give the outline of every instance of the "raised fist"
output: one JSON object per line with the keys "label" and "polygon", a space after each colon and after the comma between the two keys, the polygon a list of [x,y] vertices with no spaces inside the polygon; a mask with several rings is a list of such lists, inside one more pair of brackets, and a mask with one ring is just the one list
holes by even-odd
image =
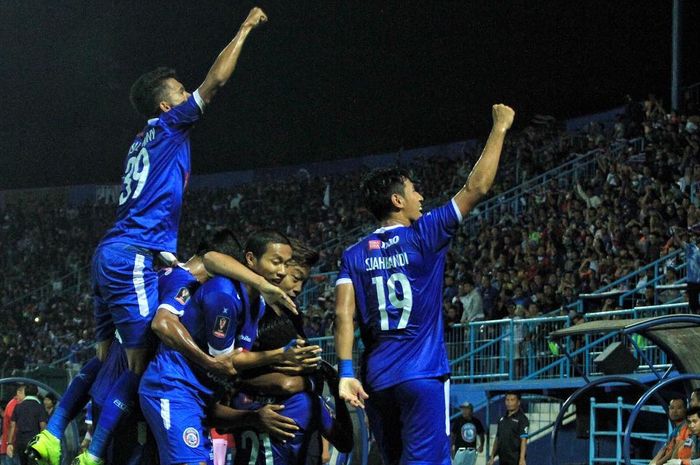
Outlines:
{"label": "raised fist", "polygon": [[515,113],[514,110],[506,105],[500,104],[495,104],[492,108],[492,114],[494,127],[504,130],[508,130],[512,125]]}
{"label": "raised fist", "polygon": [[250,12],[243,25],[248,26],[254,28],[267,21],[267,15],[263,11],[263,10],[258,7],[254,7]]}

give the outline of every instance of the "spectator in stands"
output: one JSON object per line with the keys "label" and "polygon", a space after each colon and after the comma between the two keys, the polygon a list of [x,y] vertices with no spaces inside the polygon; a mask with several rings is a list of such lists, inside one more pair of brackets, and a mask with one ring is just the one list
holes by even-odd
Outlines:
{"label": "spectator in stands", "polygon": [[668,417],[674,429],[669,436],[668,440],[649,463],[649,465],[660,465],[666,463],[672,456],[676,437],[685,424],[686,416],[686,412],[685,399],[678,397],[670,400],[668,408]]}
{"label": "spectator in stands", "polygon": [[38,387],[33,384],[27,384],[24,390],[26,395],[22,402],[16,406],[12,415],[8,440],[7,455],[11,457],[16,454],[19,458],[20,465],[27,465],[27,457],[25,451],[30,440],[47,426],[48,417],[45,409],[38,397]]}
{"label": "spectator in stands", "polygon": [[479,291],[474,285],[474,283],[471,277],[467,276],[460,286],[460,291],[458,297],[452,301],[455,302],[459,302],[462,308],[461,323],[471,323],[469,322],[484,320],[485,316],[484,314],[482,297]]}
{"label": "spectator in stands", "polygon": [[700,462],[700,445],[698,442],[700,438],[700,407],[690,407],[687,412],[687,427],[689,432],[688,439],[681,445],[677,452],[676,457],[666,462],[667,465],[694,465]]}

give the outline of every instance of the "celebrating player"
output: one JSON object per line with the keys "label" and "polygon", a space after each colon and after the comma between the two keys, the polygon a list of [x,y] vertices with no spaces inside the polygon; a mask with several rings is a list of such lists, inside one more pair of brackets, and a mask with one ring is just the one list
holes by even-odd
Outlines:
{"label": "celebrating player", "polygon": [[[370,425],[381,451],[385,465],[417,463],[450,465],[449,421],[447,412],[449,399],[449,368],[443,340],[442,305],[442,287],[446,253],[462,219],[490,189],[497,171],[505,135],[514,118],[514,110],[499,104],[492,107],[493,126],[483,151],[461,190],[445,205],[422,215],[423,197],[417,192],[408,172],[396,169],[383,169],[372,172],[363,180],[361,191],[366,206],[380,223],[380,228],[343,252],[336,288],[336,346],[339,359],[340,396],[356,407],[366,407]],[[359,310],[358,320],[365,349],[360,383],[355,377],[352,359],[355,308]]]}

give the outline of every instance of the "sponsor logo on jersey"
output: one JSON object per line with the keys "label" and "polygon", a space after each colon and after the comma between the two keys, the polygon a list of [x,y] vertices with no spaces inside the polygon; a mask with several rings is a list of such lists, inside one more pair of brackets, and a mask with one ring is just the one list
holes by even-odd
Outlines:
{"label": "sponsor logo on jersey", "polygon": [[213,335],[218,338],[225,338],[230,322],[230,318],[219,315],[216,320],[213,331]]}
{"label": "sponsor logo on jersey", "polygon": [[373,250],[386,249],[395,245],[399,243],[400,237],[398,236],[393,236],[388,241],[384,242],[380,240],[368,240],[368,246],[369,250]]}
{"label": "sponsor logo on jersey", "polygon": [[253,342],[252,341],[251,337],[244,334],[240,334],[238,337],[239,340],[241,340],[251,343],[249,342]]}
{"label": "sponsor logo on jersey", "polygon": [[179,302],[180,304],[184,305],[189,301],[190,297],[190,293],[188,288],[187,287],[184,287],[180,288],[175,298],[175,300]]}
{"label": "sponsor logo on jersey", "polygon": [[189,427],[184,430],[183,435],[183,439],[186,445],[191,448],[195,448],[199,446],[200,442],[200,438],[199,433],[194,427]]}
{"label": "sponsor logo on jersey", "polygon": [[381,241],[379,240],[370,240],[368,244],[369,244],[369,250],[379,250],[381,247]]}

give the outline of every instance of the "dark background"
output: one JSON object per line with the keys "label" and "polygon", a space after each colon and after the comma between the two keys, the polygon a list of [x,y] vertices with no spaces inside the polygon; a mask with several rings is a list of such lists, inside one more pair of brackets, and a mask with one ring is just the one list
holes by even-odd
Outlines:
{"label": "dark background", "polygon": [[[669,106],[672,1],[537,2],[527,1],[265,1],[257,3],[268,13],[270,21],[249,36],[234,76],[216,98],[192,137],[194,174],[357,156],[485,136],[490,126],[490,104],[505,102],[515,107],[520,128],[537,112],[567,118],[619,106],[627,92],[639,100],[653,91]],[[200,84],[215,56],[235,34],[254,2],[213,0],[184,1],[8,0],[0,1],[0,85],[2,89],[0,120],[0,188],[30,187],[119,181],[126,150],[144,122],[128,104],[130,84],[143,72],[160,65],[174,66],[190,91]],[[684,2],[683,84],[700,82],[696,46],[700,41],[700,2]]]}

